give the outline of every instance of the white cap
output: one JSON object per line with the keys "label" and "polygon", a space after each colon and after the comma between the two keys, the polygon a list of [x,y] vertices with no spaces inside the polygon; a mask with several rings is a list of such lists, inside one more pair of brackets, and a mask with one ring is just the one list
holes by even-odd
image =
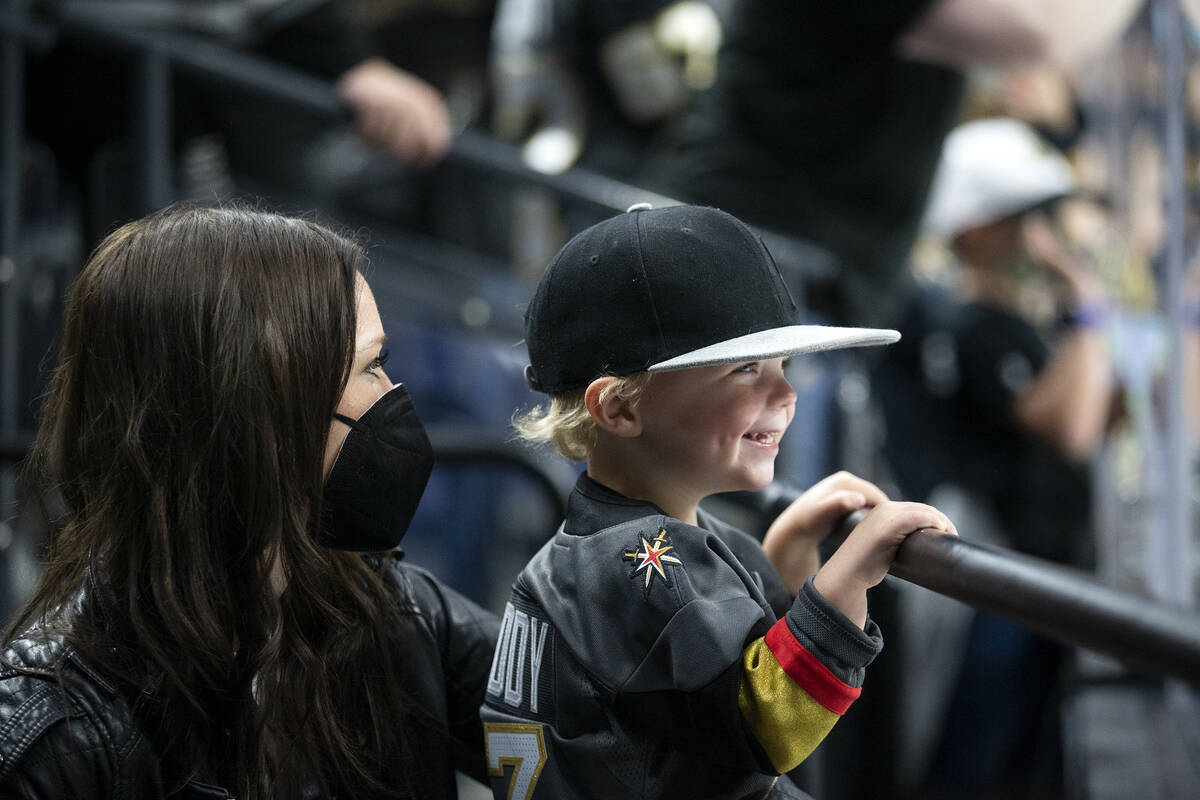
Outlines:
{"label": "white cap", "polygon": [[967,229],[992,222],[1071,192],[1074,187],[1074,175],[1070,163],[1026,123],[1014,119],[992,118],[965,123],[949,133],[944,144],[941,160],[934,178],[923,225],[927,232],[950,238]]}

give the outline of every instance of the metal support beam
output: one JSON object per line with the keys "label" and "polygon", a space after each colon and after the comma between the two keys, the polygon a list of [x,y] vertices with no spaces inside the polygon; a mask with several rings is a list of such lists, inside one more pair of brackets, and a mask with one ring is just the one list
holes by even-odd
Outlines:
{"label": "metal support beam", "polygon": [[[22,164],[24,145],[24,41],[17,32],[6,30],[0,32],[0,436],[14,435],[19,421],[20,389],[19,303],[22,284],[22,257],[18,243],[22,210]],[[9,596],[12,582],[13,557],[9,549],[13,541],[16,498],[16,472],[13,465],[0,461],[0,573],[3,577],[3,587],[0,591],[0,614],[8,615],[16,598]]]}
{"label": "metal support beam", "polygon": [[18,238],[22,213],[22,179],[21,168],[24,140],[24,42],[17,32],[7,30],[0,34],[0,310],[0,320],[3,351],[0,355],[0,430],[10,433],[15,432],[19,405],[18,377],[19,295],[21,274]]}
{"label": "metal support beam", "polygon": [[1185,150],[1186,118],[1184,80],[1186,61],[1184,35],[1186,27],[1178,0],[1156,0],[1154,12],[1159,15],[1161,24],[1155,26],[1156,46],[1163,66],[1165,215],[1166,229],[1161,295],[1168,324],[1168,360],[1166,372],[1166,414],[1164,435],[1165,483],[1165,524],[1155,532],[1152,544],[1151,582],[1159,596],[1168,601],[1193,606],[1193,541],[1191,511],[1190,464],[1193,455],[1186,412],[1183,352],[1187,223],[1187,162]]}
{"label": "metal support beam", "polygon": [[137,94],[135,127],[137,135],[139,162],[141,166],[141,199],[143,213],[149,213],[170,203],[175,196],[173,188],[173,148],[171,65],[167,56],[158,51],[146,51],[139,55],[135,65]]}

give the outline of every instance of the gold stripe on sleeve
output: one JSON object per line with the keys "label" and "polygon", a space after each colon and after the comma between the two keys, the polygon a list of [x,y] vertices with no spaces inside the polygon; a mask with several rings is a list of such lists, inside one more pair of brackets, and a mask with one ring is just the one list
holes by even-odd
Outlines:
{"label": "gold stripe on sleeve", "polygon": [[840,717],[826,708],[796,684],[779,663],[763,639],[759,638],[750,644],[743,652],[743,669],[739,680],[738,703],[743,716],[777,772],[783,773],[791,770],[805,759],[826,736]]}

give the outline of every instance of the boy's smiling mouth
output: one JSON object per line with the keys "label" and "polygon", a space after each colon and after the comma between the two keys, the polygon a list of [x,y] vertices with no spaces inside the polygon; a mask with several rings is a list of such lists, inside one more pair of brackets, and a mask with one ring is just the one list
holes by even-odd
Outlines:
{"label": "boy's smiling mouth", "polygon": [[747,439],[755,443],[768,446],[777,444],[782,436],[783,431],[759,431],[745,433],[742,438]]}

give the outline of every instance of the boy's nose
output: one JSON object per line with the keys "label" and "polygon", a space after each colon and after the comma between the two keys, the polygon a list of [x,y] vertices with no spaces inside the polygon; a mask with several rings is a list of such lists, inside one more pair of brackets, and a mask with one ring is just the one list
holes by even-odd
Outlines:
{"label": "boy's nose", "polygon": [[781,406],[794,405],[797,400],[797,395],[787,379],[781,371],[772,388],[772,399],[775,405]]}

